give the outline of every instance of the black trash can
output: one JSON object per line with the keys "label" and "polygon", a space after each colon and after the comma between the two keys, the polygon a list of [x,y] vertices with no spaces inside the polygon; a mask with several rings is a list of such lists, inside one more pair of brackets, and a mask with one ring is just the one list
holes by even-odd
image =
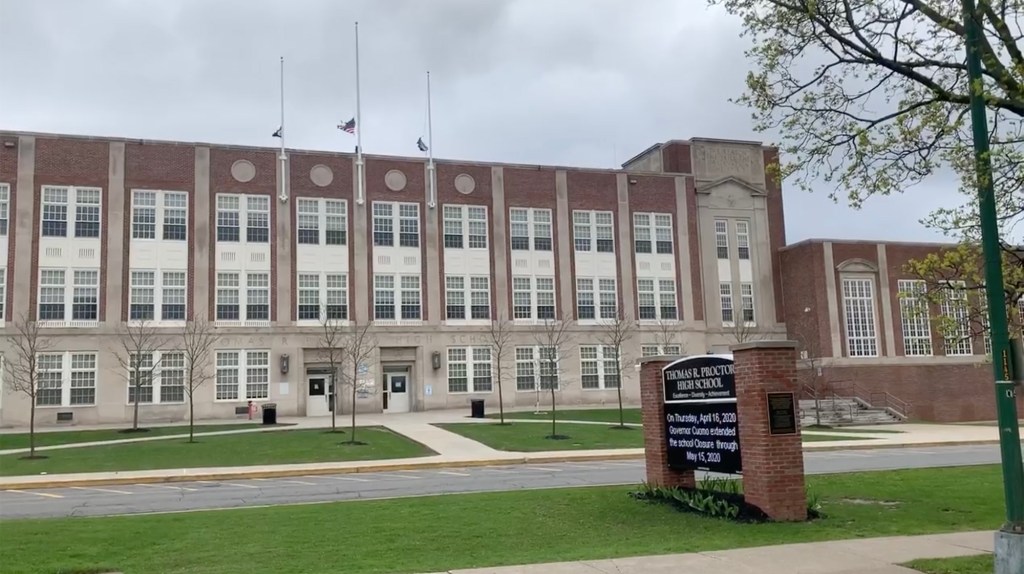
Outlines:
{"label": "black trash can", "polygon": [[469,402],[471,402],[471,418],[485,418],[484,403],[484,399],[474,399]]}
{"label": "black trash can", "polygon": [[262,420],[264,425],[272,425],[277,424],[277,407],[276,403],[265,403],[262,408]]}

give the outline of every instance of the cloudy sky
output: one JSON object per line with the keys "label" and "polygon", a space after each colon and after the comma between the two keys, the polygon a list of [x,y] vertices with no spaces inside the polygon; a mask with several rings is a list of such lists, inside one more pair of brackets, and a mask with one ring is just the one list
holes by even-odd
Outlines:
{"label": "cloudy sky", "polygon": [[[5,129],[272,146],[279,116],[279,56],[286,59],[287,142],[290,147],[351,151],[355,139],[334,127],[355,111],[353,22],[360,21],[363,148],[370,153],[416,155],[415,140],[426,132],[425,71],[432,71],[434,150],[442,158],[604,167],[613,167],[652,144],[674,138],[707,137],[772,141],[772,135],[753,133],[749,112],[727,100],[741,93],[746,70],[739,20],[698,0],[343,0],[0,0],[0,129]],[[872,199],[858,212],[828,199],[826,187],[811,195],[793,190],[786,193],[787,240],[791,242],[811,237],[932,240],[941,238],[915,222],[935,207],[960,203],[949,182],[937,181],[898,197]]]}

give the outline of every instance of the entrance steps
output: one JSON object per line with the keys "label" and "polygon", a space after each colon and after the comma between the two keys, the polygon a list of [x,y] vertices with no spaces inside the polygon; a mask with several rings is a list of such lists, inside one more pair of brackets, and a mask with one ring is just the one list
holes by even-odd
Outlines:
{"label": "entrance steps", "polygon": [[812,399],[800,399],[799,404],[801,419],[801,425],[806,426],[820,424],[830,426],[842,426],[892,424],[902,422],[903,418],[886,408],[875,407],[859,399],[851,398],[830,397],[816,401]]}

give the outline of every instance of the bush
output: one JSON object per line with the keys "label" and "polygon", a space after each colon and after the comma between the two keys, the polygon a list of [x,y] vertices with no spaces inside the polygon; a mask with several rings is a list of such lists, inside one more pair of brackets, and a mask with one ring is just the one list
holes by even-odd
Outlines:
{"label": "bush", "polygon": [[[646,483],[640,485],[639,489],[629,493],[635,499],[648,502],[668,504],[680,511],[700,514],[715,518],[721,518],[741,522],[766,522],[770,519],[761,509],[746,502],[740,491],[740,482],[736,479],[708,477],[701,481],[696,488],[670,487],[653,486]],[[808,519],[821,518],[819,498],[815,493],[808,493]]]}

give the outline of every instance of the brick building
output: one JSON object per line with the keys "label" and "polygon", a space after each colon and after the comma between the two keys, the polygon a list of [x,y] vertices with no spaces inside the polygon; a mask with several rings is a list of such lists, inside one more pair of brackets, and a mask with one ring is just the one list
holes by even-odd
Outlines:
{"label": "brick building", "polygon": [[[130,421],[133,393],[120,358],[123,324],[146,320],[170,341],[159,352],[140,360],[160,364],[139,394],[143,421],[183,420],[187,413],[182,385],[183,357],[173,348],[187,319],[208,319],[216,327],[215,378],[196,393],[197,418],[229,418],[252,403],[275,402],[281,415],[327,415],[333,386],[320,350],[321,315],[370,328],[377,345],[360,369],[356,405],[344,395],[341,412],[389,412],[462,407],[481,397],[494,409],[498,385],[489,331],[496,320],[511,323],[512,338],[503,385],[506,405],[531,405],[546,398],[545,385],[555,381],[563,404],[614,403],[620,382],[630,403],[640,400],[635,369],[626,367],[619,382],[613,355],[604,343],[608,320],[619,314],[640,324],[626,351],[627,359],[647,355],[715,352],[746,338],[785,338],[787,325],[820,361],[825,379],[848,378],[914,402],[914,416],[946,420],[994,416],[980,342],[969,355],[906,358],[896,295],[902,259],[933,246],[814,241],[785,247],[782,192],[765,171],[777,151],[752,142],[696,139],[654,145],[625,164],[622,170],[438,161],[433,189],[424,159],[366,155],[362,187],[353,154],[291,150],[283,164],[272,148],[0,132],[0,246],[8,255],[0,270],[0,314],[6,335],[23,315],[40,321],[53,345],[40,359],[39,423]],[[561,349],[558,372],[548,372],[542,335],[549,320],[568,321],[572,341]],[[28,419],[27,396],[0,391],[0,425],[23,425]],[[874,331],[851,327],[848,308],[871,317]],[[935,400],[935,388],[956,400]]]}

